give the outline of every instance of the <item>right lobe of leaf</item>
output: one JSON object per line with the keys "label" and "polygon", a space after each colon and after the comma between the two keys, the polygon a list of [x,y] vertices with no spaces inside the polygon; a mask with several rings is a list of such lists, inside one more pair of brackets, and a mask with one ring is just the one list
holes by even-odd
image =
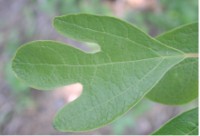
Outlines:
{"label": "right lobe of leaf", "polygon": [[174,118],[168,122],[158,130],[152,134],[155,135],[198,135],[198,108],[194,108],[196,109],[193,109],[183,113],[180,115]]}
{"label": "right lobe of leaf", "polygon": [[159,102],[165,104],[174,105],[183,104],[188,102],[198,97],[198,56],[197,58],[198,53],[198,23],[194,23],[192,24],[186,25],[173,30],[163,34],[163,35],[158,36],[157,39],[163,43],[167,44],[167,45],[182,51],[190,57],[188,57],[180,63],[176,65],[165,74],[165,75],[159,82],[147,95],[148,98],[154,101]]}

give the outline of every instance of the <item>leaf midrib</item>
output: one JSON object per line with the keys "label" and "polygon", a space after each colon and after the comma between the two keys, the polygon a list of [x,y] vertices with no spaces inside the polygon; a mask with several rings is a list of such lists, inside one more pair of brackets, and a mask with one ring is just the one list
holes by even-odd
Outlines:
{"label": "leaf midrib", "polygon": [[97,67],[111,65],[123,64],[130,63],[134,63],[142,61],[145,61],[153,59],[159,59],[157,58],[163,59],[178,58],[182,57],[183,58],[187,58],[187,56],[185,55],[175,55],[173,56],[167,56],[155,57],[142,59],[138,60],[128,61],[121,61],[109,63],[93,64],[82,65],[78,64],[80,65],[63,64],[64,63],[60,64],[56,64],[42,63],[25,63],[19,62],[21,63],[15,63],[18,65],[28,65],[43,66],[48,66],[59,67],[63,66],[72,67]]}

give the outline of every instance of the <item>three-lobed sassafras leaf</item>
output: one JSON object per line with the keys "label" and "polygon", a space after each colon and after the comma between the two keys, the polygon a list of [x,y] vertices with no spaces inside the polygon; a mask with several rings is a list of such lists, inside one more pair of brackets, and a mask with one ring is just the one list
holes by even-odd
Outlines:
{"label": "three-lobed sassafras leaf", "polygon": [[79,98],[68,104],[58,112],[54,120],[54,127],[61,131],[84,131],[97,128],[109,123],[125,113],[138,102],[158,83],[168,70],[189,56],[180,50],[173,48],[161,43],[150,37],[135,27],[123,21],[112,17],[83,14],[56,17],[54,20],[54,26],[57,31],[69,37],[85,42],[93,43],[99,45],[101,49],[101,51],[91,54],[92,53],[86,53],[80,50],[59,42],[51,41],[36,41],[28,43],[21,47],[17,52],[12,64],[13,70],[19,78],[32,86],[32,87],[44,90],[48,90],[57,87],[77,82],[83,83],[83,92]]}
{"label": "three-lobed sassafras leaf", "polygon": [[198,135],[198,108],[194,108],[194,109],[187,111],[176,117],[169,121],[163,126],[158,130],[153,133],[153,135]]}
{"label": "three-lobed sassafras leaf", "polygon": [[166,104],[174,105],[183,104],[188,102],[198,97],[198,23],[193,23],[191,24],[182,26],[157,37],[156,39],[172,47],[182,51],[183,52],[191,56],[187,58],[180,63],[179,63],[167,72],[165,75],[159,82],[147,95],[147,97],[154,101]]}

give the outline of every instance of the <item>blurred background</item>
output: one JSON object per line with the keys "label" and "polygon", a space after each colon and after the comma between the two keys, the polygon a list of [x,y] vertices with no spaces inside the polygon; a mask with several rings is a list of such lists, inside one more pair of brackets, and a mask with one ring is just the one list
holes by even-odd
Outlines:
{"label": "blurred background", "polygon": [[[75,41],[57,34],[51,25],[53,17],[64,14],[77,13],[87,13],[114,16],[125,20],[137,26],[144,31],[154,37],[177,26],[184,24],[193,22],[198,20],[198,0],[0,0],[0,134],[73,134],[57,132],[52,126],[51,122],[56,112],[60,107],[76,98],[80,93],[80,84],[63,87],[47,92],[39,91],[28,87],[28,86],[16,79],[11,69],[11,60],[19,46],[29,41],[42,39],[46,40],[48,39],[62,41],[81,48],[79,44]],[[121,118],[102,128],[93,131],[74,134],[125,134],[146,135],[158,128],[169,119],[186,110],[197,106],[197,101],[194,101],[185,105],[177,106],[168,106],[152,102],[149,100],[144,98],[140,103]]]}

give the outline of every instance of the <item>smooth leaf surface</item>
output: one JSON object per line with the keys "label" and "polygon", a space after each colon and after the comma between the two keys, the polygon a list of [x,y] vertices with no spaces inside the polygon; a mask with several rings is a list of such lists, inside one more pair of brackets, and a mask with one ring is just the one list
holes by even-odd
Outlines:
{"label": "smooth leaf surface", "polygon": [[158,130],[152,134],[155,135],[198,135],[198,108],[196,108],[189,111],[185,112],[178,116],[174,118],[168,122]]}
{"label": "smooth leaf surface", "polygon": [[19,49],[13,61],[13,69],[17,76],[22,80],[34,87],[46,90],[65,85],[77,82],[83,83],[83,92],[79,98],[68,104],[58,112],[54,120],[54,127],[61,131],[84,131],[97,128],[109,123],[125,113],[147,94],[164,75],[172,67],[188,56],[180,51],[167,46],[153,39],[135,27],[123,21],[111,17],[90,15],[86,14],[79,14],[77,15],[68,15],[54,18],[54,26],[59,32],[65,35],[78,40],[91,43],[90,45],[98,44],[102,50],[93,54],[89,53],[86,53],[80,50],[66,45],[62,43],[51,41],[37,41],[26,44]]}
{"label": "smooth leaf surface", "polygon": [[188,102],[198,97],[198,23],[195,23],[187,25],[175,29],[161,35],[157,37],[157,40],[179,50],[180,50],[186,54],[190,55],[192,57],[187,58],[183,61],[175,66],[166,73],[165,75],[159,82],[147,95],[147,97],[154,101],[166,104],[174,105],[183,104]]}

